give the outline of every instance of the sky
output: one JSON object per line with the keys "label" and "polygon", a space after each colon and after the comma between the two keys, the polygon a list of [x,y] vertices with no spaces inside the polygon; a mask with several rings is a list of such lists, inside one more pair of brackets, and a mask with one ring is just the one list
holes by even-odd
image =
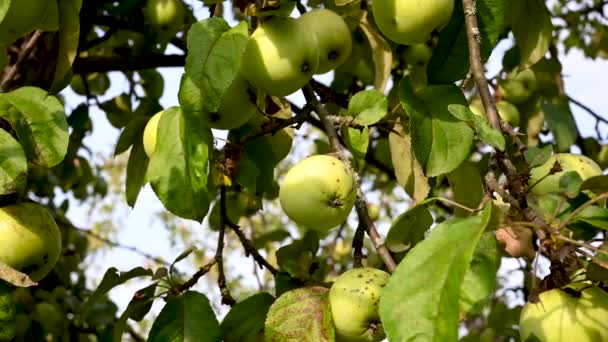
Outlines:
{"label": "sky", "polygon": [[[141,250],[171,261],[182,251],[170,249],[167,233],[159,220],[154,219],[153,214],[163,209],[150,187],[146,186],[141,193],[134,208],[126,210],[126,215],[123,219],[124,224],[116,240],[122,244],[135,247]],[[606,87],[602,86],[603,79],[608,73],[608,63],[604,60],[594,61],[586,59],[581,53],[576,50],[561,58],[566,90],[569,95],[608,118],[608,111],[605,107]],[[111,155],[120,132],[108,123],[104,112],[95,107],[91,107],[91,117],[94,127],[93,133],[86,138],[84,143],[96,153]],[[124,271],[146,264],[146,260],[130,251],[116,249],[92,260],[94,263],[88,272],[90,276],[99,279],[107,268],[113,266]],[[165,91],[160,103],[165,108],[178,105],[177,94],[179,83],[183,68],[164,68],[159,70],[163,75],[165,82]],[[580,132],[585,137],[594,135],[594,119],[584,111],[575,106],[571,106]],[[125,79],[120,73],[111,73],[112,86],[100,101],[111,98],[129,89]],[[78,227],[90,227],[94,218],[87,216],[86,208],[79,206],[72,206],[68,215]],[[111,296],[123,310],[139,284],[132,284],[117,289],[111,292]],[[493,76],[500,70],[502,55],[511,43],[503,42],[494,52],[487,65],[488,75]],[[66,99],[66,112],[69,112],[85,99],[73,93],[69,88],[63,92]],[[190,0],[186,2],[194,6],[196,17],[201,19],[207,16],[207,11],[201,7],[202,2]],[[200,287],[198,289],[217,298],[217,289]],[[290,96],[290,100],[300,104],[304,101],[300,92]],[[331,78],[331,73],[314,77],[326,84]],[[226,312],[226,307],[221,308],[215,303],[215,308],[221,314]],[[152,311],[157,312],[162,305],[158,300]],[[176,49],[169,49],[167,53],[181,53]],[[603,131],[607,133],[608,127],[603,125]],[[247,266],[247,273],[252,269]]]}

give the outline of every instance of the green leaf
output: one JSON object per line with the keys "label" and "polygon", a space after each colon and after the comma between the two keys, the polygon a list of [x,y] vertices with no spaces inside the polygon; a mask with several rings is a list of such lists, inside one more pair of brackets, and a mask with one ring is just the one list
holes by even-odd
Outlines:
{"label": "green leaf", "polygon": [[391,76],[391,71],[393,59],[393,53],[390,45],[378,31],[369,21],[366,15],[360,18],[359,25],[369,44],[371,49],[372,58],[374,66],[374,88],[380,91],[384,91]]}
{"label": "green leaf", "polygon": [[150,117],[142,115],[138,115],[131,120],[129,122],[121,133],[119,137],[114,151],[114,155],[116,156],[128,150],[131,146],[137,142],[142,141],[143,137],[143,133],[144,129],[150,118]]}
{"label": "green leaf", "polygon": [[542,105],[542,109],[545,115],[545,119],[550,129],[554,136],[557,152],[568,152],[571,146],[576,143],[577,138],[579,135],[577,127],[572,113],[570,109],[568,98],[562,96],[549,101],[543,101]]}
{"label": "green leaf", "polygon": [[581,190],[590,190],[597,194],[605,193],[608,192],[608,175],[599,175],[601,176],[596,176],[586,179],[581,186]]}
{"label": "green leaf", "polygon": [[99,285],[84,304],[81,314],[81,318],[85,317],[88,310],[91,310],[94,304],[103,299],[110,290],[119,285],[123,284],[132,279],[135,278],[154,275],[152,271],[141,267],[137,267],[127,272],[119,272],[116,268],[112,267],[106,271]]}
{"label": "green leaf", "polygon": [[469,268],[466,273],[461,287],[460,302],[460,309],[461,313],[472,313],[471,311],[476,305],[485,301],[493,294],[496,289],[496,275],[501,262],[501,256],[495,236],[494,232],[489,231],[483,234],[476,248]]}
{"label": "green leaf", "polygon": [[433,177],[453,171],[469,156],[473,141],[473,130],[464,122],[456,120],[450,113],[447,105],[454,104],[460,104],[466,107],[468,103],[461,90],[456,85],[441,85],[429,86],[420,90],[414,95],[405,79],[400,82],[400,99],[410,118],[410,129],[412,141],[412,146],[417,158],[425,170],[426,176]]}
{"label": "green leaf", "polygon": [[219,324],[207,297],[200,293],[192,291],[188,291],[179,296],[170,298],[152,325],[147,342],[185,342],[193,341],[210,342],[221,341],[221,332]]}
{"label": "green leaf", "polygon": [[[439,40],[427,69],[428,80],[429,84],[447,84],[465,78],[469,70],[469,55],[464,16],[461,2],[456,1],[453,14],[450,23],[440,32]],[[477,0],[475,4],[480,36],[481,60],[485,63],[488,59],[505,27],[504,18],[505,2],[501,0]]]}
{"label": "green leaf", "polygon": [[529,164],[530,168],[534,168],[542,165],[546,163],[548,159],[552,156],[553,151],[553,147],[550,145],[546,145],[542,147],[531,146],[524,152],[524,156],[527,163]]}
{"label": "green leaf", "polygon": [[164,112],[159,122],[156,149],[154,154],[150,160],[147,176],[154,191],[167,210],[183,218],[195,220],[201,222],[209,210],[210,197],[207,191],[207,184],[209,168],[208,159],[213,143],[211,131],[200,121],[200,117],[195,115],[187,115],[181,111],[179,107],[171,107]]}
{"label": "green leaf", "polygon": [[280,269],[286,272],[292,277],[302,280],[307,280],[310,276],[310,272],[311,266],[315,258],[315,253],[308,248],[301,240],[296,240],[292,243],[282,247],[276,252],[277,264],[279,265]]}
{"label": "green leaf", "polygon": [[11,4],[13,0],[5,0],[1,2],[0,3],[0,21],[1,23],[7,13]]}
{"label": "green leaf", "polygon": [[188,54],[186,60],[185,73],[179,93],[180,104],[186,112],[199,112],[203,111],[216,112],[219,108],[225,92],[234,79],[240,68],[241,56],[248,40],[248,26],[244,20],[231,29],[224,19],[219,17],[213,17],[193,24],[188,34]]}
{"label": "green leaf", "polygon": [[388,233],[386,240],[386,246],[393,252],[398,253],[410,249],[418,243],[423,240],[425,232],[430,228],[433,223],[433,217],[427,208],[423,205],[420,204],[409,209],[394,220]]}
{"label": "green leaf", "polygon": [[126,197],[127,203],[130,207],[134,207],[140,191],[146,181],[146,175],[149,164],[149,160],[144,150],[142,141],[137,139],[134,143],[129,154],[129,157],[127,165],[125,185],[126,189]]}
{"label": "green leaf", "polygon": [[132,113],[131,100],[129,94],[123,93],[110,100],[101,103],[99,106],[105,112],[109,122],[116,128],[123,128],[130,122],[133,117]]}
{"label": "green leaf", "polygon": [[[480,171],[479,170],[476,163],[465,161],[455,170],[447,174],[447,176],[453,195],[454,201],[470,208],[477,208],[481,202],[485,192],[485,188]],[[470,212],[456,206],[455,211],[455,216],[466,216],[470,215]]]}
{"label": "green leaf", "polygon": [[552,40],[553,28],[550,12],[547,8],[544,0],[512,0],[506,2],[506,18],[507,24],[511,27],[517,45],[520,51],[520,63],[523,65],[532,65],[542,59],[549,48]]}
{"label": "green leaf", "polygon": [[469,107],[459,104],[450,104],[448,107],[449,112],[458,119],[465,122],[472,122],[475,129],[480,139],[484,142],[502,151],[505,149],[506,141],[501,131],[491,126],[485,116],[476,115],[471,111]]}
{"label": "green leaf", "polygon": [[397,122],[394,126],[388,138],[389,144],[391,161],[395,171],[395,175],[398,182],[413,199],[417,202],[424,200],[431,190],[427,178],[424,174],[424,172],[412,149],[411,138],[406,129],[402,126],[401,122]]}
{"label": "green leaf", "polygon": [[381,120],[388,113],[388,101],[385,95],[374,89],[360,91],[351,97],[348,106],[348,115],[355,118],[355,123],[366,126],[374,124]]}
{"label": "green leaf", "polygon": [[380,304],[380,317],[389,340],[396,341],[423,340],[428,341],[454,341],[458,339],[459,304],[460,290],[466,273],[470,266],[475,249],[491,217],[491,206],[487,206],[480,216],[452,219],[444,222],[432,229],[428,237],[413,248],[400,263],[384,289]]}
{"label": "green leaf", "polygon": [[353,155],[353,156],[359,160],[365,159],[367,152],[370,140],[369,134],[369,130],[366,126],[364,129],[360,130],[348,127],[344,127],[343,131],[343,135],[345,143],[349,150]]}
{"label": "green leaf", "polygon": [[265,341],[323,341],[334,342],[334,328],[330,308],[328,296],[329,290],[323,287],[314,286],[296,289],[288,292],[279,297],[272,305],[268,311],[265,326]]}
{"label": "green leaf", "polygon": [[50,93],[56,93],[67,86],[70,82],[72,75],[72,64],[77,56],[79,40],[80,26],[80,18],[79,14],[82,6],[82,0],[58,0],[59,27],[58,38],[59,42],[54,75],[52,84],[50,87]]}
{"label": "green leaf", "polygon": [[560,192],[564,193],[567,197],[572,198],[576,197],[579,194],[583,181],[581,177],[577,171],[569,171],[562,174],[559,179],[559,184]]}
{"label": "green leaf", "polygon": [[25,153],[19,143],[7,132],[1,129],[0,130],[0,195],[4,195],[14,193],[22,193],[26,186],[27,180],[27,162]]}
{"label": "green leaf", "polygon": [[233,306],[220,325],[222,332],[222,337],[225,342],[256,342],[260,341],[260,336],[263,332],[267,313],[275,298],[271,295],[267,293],[258,293]]}
{"label": "green leaf", "polygon": [[59,100],[42,89],[34,87],[22,87],[8,93],[0,93],[0,116],[6,119],[14,129],[18,139],[24,150],[29,161],[42,167],[51,167],[60,163],[66,155],[69,140],[68,131],[68,126],[63,106]]}
{"label": "green leaf", "polygon": [[608,209],[602,208],[598,206],[589,206],[574,218],[573,224],[577,224],[582,223],[588,225],[597,229],[600,229],[608,231]]}

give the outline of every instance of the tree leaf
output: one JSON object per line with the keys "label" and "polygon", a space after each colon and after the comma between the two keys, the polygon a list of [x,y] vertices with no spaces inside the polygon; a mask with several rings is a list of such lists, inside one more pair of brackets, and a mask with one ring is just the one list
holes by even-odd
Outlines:
{"label": "tree leaf", "polygon": [[370,140],[369,135],[369,130],[366,126],[364,129],[360,130],[348,127],[344,127],[343,131],[343,135],[345,143],[349,150],[353,155],[356,159],[361,160],[365,159],[365,154],[366,156]]}
{"label": "tree leaf", "polygon": [[459,304],[460,290],[466,273],[470,265],[476,247],[491,217],[491,206],[487,206],[480,216],[451,219],[440,224],[431,231],[428,237],[413,248],[400,263],[384,289],[380,304],[380,317],[389,340],[394,341],[423,340],[428,341],[456,341],[458,337]]}
{"label": "tree leaf", "polygon": [[469,107],[459,104],[451,104],[447,106],[450,113],[459,120],[472,123],[480,139],[484,142],[502,151],[505,149],[506,142],[502,132],[490,125],[489,122],[485,116],[479,116],[474,114]]}
{"label": "tree leaf", "polygon": [[475,305],[486,300],[493,294],[496,289],[496,275],[501,262],[501,257],[494,231],[486,231],[482,236],[477,245],[469,268],[466,273],[461,287],[460,302],[460,310],[461,314],[471,313]]}
{"label": "tree leaf", "polygon": [[[448,84],[466,77],[469,70],[469,55],[464,16],[461,2],[456,2],[451,20],[445,28],[441,30],[437,46],[427,68],[428,84]],[[504,20],[505,2],[501,0],[476,0],[476,9],[480,38],[481,58],[482,62],[486,62],[504,29]]]}
{"label": "tree leaf", "polygon": [[599,175],[601,176],[596,176],[586,179],[581,186],[581,190],[590,190],[598,194],[608,192],[608,175]]}
{"label": "tree leaf", "polygon": [[163,308],[159,315],[154,322],[148,336],[148,342],[184,342],[191,341],[212,342],[221,341],[221,333],[219,324],[207,297],[200,293],[192,291],[188,291],[177,297],[171,297]]}
{"label": "tree leaf", "polygon": [[179,107],[171,107],[164,111],[159,122],[156,149],[154,154],[150,160],[147,177],[154,191],[167,210],[183,218],[195,220],[201,222],[209,210],[210,197],[207,191],[207,184],[209,168],[208,159],[213,143],[211,131],[200,121],[200,117],[196,115],[188,115],[181,111]]}
{"label": "tree leaf", "polygon": [[27,181],[27,160],[24,152],[20,144],[7,132],[1,129],[0,130],[0,195],[5,195],[13,193],[20,193],[25,189]]}
{"label": "tree leaf", "polygon": [[267,293],[258,293],[233,306],[220,325],[222,332],[222,337],[225,342],[256,342],[260,341],[260,336],[263,332],[267,313],[275,299],[273,296]]}
{"label": "tree leaf", "polygon": [[548,50],[552,40],[553,30],[553,26],[551,20],[551,16],[547,8],[544,0],[511,0],[506,3],[506,18],[507,24],[511,27],[517,45],[520,51],[520,63],[523,65],[532,65],[542,59]]}
{"label": "tree leaf", "polygon": [[219,108],[224,94],[239,71],[242,52],[246,45],[248,37],[248,27],[246,22],[242,21],[232,29],[222,17],[212,17],[193,24],[188,34],[188,54],[186,60],[185,72],[178,96],[180,104],[185,111],[194,113],[203,111],[216,112]]}
{"label": "tree leaf", "polygon": [[116,156],[124,152],[138,140],[143,140],[143,133],[144,129],[150,118],[149,116],[137,115],[131,120],[129,122],[121,133],[119,137],[114,151],[114,155]]}
{"label": "tree leaf", "polygon": [[52,84],[50,87],[50,93],[56,93],[67,86],[70,82],[72,74],[71,67],[76,57],[78,50],[80,27],[80,18],[79,14],[82,6],[82,0],[57,0],[59,18],[58,47],[55,70]]}
{"label": "tree leaf", "polygon": [[388,233],[386,240],[386,246],[393,252],[398,253],[410,249],[418,243],[423,240],[425,232],[430,228],[434,221],[432,216],[426,206],[420,204],[409,209],[394,220]]}
{"label": "tree leaf", "polygon": [[356,123],[366,126],[374,124],[381,120],[387,114],[388,108],[388,101],[385,95],[374,89],[360,91],[352,96],[348,105],[348,115],[354,118]]}
{"label": "tree leaf", "polygon": [[140,191],[146,181],[146,175],[149,164],[149,159],[145,153],[142,141],[136,140],[133,144],[130,152],[127,165],[125,185],[126,189],[125,191],[127,203],[130,207],[134,207]]}
{"label": "tree leaf", "polygon": [[461,90],[456,85],[436,85],[423,88],[414,95],[408,82],[406,78],[400,82],[400,100],[410,118],[410,130],[412,141],[412,146],[417,158],[424,169],[427,177],[433,177],[453,171],[469,156],[473,141],[473,130],[464,122],[458,120],[451,115],[447,107],[451,104],[460,104],[464,106],[468,104]]}
{"label": "tree leaf", "polygon": [[413,199],[418,203],[426,198],[430,191],[430,187],[421,165],[414,155],[411,144],[411,137],[405,130],[401,123],[397,122],[394,126],[392,131],[389,135],[388,139],[389,143],[391,160],[395,170],[395,174],[398,182]]}
{"label": "tree leaf", "polygon": [[553,152],[553,147],[550,145],[546,145],[541,147],[531,146],[524,152],[524,156],[527,163],[529,164],[530,168],[534,168],[543,165],[551,156]]}
{"label": "tree leaf", "polygon": [[374,67],[374,88],[381,92],[384,91],[390,78],[391,74],[392,61],[393,55],[391,47],[389,44],[379,32],[372,26],[368,20],[367,15],[361,15],[359,26],[367,38],[371,48]]}
{"label": "tree leaf", "polygon": [[569,102],[566,97],[562,96],[549,100],[543,101],[542,106],[542,110],[545,115],[545,119],[552,133],[553,133],[556,146],[555,150],[558,152],[568,152],[571,146],[576,143],[577,138],[579,135],[577,127],[572,113],[570,109]]}
{"label": "tree leaf", "polygon": [[271,342],[290,341],[323,341],[334,342],[334,328],[328,298],[329,290],[323,287],[313,286],[296,289],[283,294],[273,303],[268,312],[265,324],[265,341]]}
{"label": "tree leaf", "polygon": [[60,163],[66,155],[69,140],[68,131],[68,126],[63,106],[56,97],[50,95],[42,89],[34,87],[22,87],[8,93],[0,93],[0,116],[6,119],[14,129],[18,139],[24,150],[29,161],[42,167],[52,167]]}
{"label": "tree leaf", "polygon": [[[447,174],[447,176],[453,195],[453,199],[458,203],[466,206],[470,208],[477,208],[479,205],[484,195],[485,188],[480,171],[479,170],[476,163],[465,161],[455,170]],[[455,207],[455,216],[467,216],[471,213],[463,209]]]}
{"label": "tree leaf", "polygon": [[137,277],[152,276],[153,272],[150,270],[142,267],[138,267],[126,272],[120,272],[115,267],[111,267],[105,273],[100,283],[84,304],[80,315],[80,319],[83,319],[96,302],[102,300],[107,293],[116,286],[126,283],[127,281]]}

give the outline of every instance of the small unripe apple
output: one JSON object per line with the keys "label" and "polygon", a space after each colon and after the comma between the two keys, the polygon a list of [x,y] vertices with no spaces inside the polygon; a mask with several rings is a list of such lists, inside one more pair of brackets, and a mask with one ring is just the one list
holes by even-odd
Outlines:
{"label": "small unripe apple", "polygon": [[352,50],[352,42],[351,33],[348,26],[341,16],[329,9],[319,9],[305,13],[297,19],[304,27],[315,35],[317,42],[317,48],[319,52],[319,65],[316,74],[323,74],[328,72],[343,64],[350,55]]}
{"label": "small unripe apple", "polygon": [[110,81],[109,76],[105,73],[90,73],[83,79],[82,75],[74,75],[71,81],[70,86],[74,92],[82,96],[86,96],[87,94],[85,84],[85,78],[86,80],[86,86],[88,87],[89,95],[93,96],[98,95],[102,95],[109,89],[110,85]]}
{"label": "small unripe apple", "polygon": [[532,94],[536,89],[536,77],[534,71],[530,69],[525,69],[519,72],[515,70],[509,74],[505,80],[499,81],[499,90],[503,97],[511,103],[518,104],[525,102]]}
{"label": "small unripe apple", "polygon": [[336,333],[336,341],[361,342],[378,342],[386,337],[380,321],[378,310],[379,303],[382,292],[391,275],[386,272],[372,267],[364,267],[349,270],[338,277],[333,284],[329,293],[330,305]]}
{"label": "small unripe apple", "polygon": [[161,118],[163,111],[160,111],[151,117],[144,129],[143,136],[143,144],[144,150],[146,154],[150,159],[153,154],[155,150],[157,138],[157,133],[159,122]]}
{"label": "small unripe apple", "polygon": [[388,38],[397,43],[407,45],[412,45],[425,42],[429,40],[433,31],[439,31],[449,23],[454,7],[454,0],[378,0],[372,2],[372,9],[375,21],[380,31]]}
{"label": "small unripe apple", "polygon": [[241,126],[251,119],[258,111],[254,99],[250,94],[254,94],[254,90],[250,88],[248,83],[241,74],[237,74],[235,78],[225,92],[218,111],[214,113],[208,112],[202,112],[202,121],[210,128],[224,130],[234,129]]}
{"label": "small unripe apple", "polygon": [[535,341],[548,342],[591,342],[608,341],[608,293],[597,287],[591,287],[581,291],[580,296],[567,293],[560,289],[553,289],[540,294],[538,303],[526,303],[521,312],[519,325],[521,341],[525,341],[530,338]]}
{"label": "small unripe apple", "polygon": [[[602,169],[592,160],[586,156],[567,153],[559,153],[552,156],[542,165],[531,170],[530,177],[528,183],[530,186],[534,185],[530,190],[531,194],[540,195],[550,193],[560,192],[559,179],[565,172],[576,171],[580,176],[583,181],[589,178],[602,174]],[[546,177],[557,160],[559,161],[562,171],[550,175]]]}
{"label": "small unripe apple", "polygon": [[148,1],[144,9],[144,15],[147,21],[153,29],[154,28],[161,36],[171,36],[178,32],[183,24],[186,15],[184,5],[181,0],[148,0]]}
{"label": "small unripe apple", "polygon": [[408,65],[415,66],[425,66],[430,60],[432,56],[433,52],[433,48],[429,44],[425,43],[422,43],[409,46],[407,48],[403,54],[403,56]]}
{"label": "small unripe apple", "polygon": [[256,88],[263,90],[269,95],[280,96],[287,96],[305,85],[317,71],[319,64],[319,56],[316,48],[317,44],[315,35],[294,18],[288,17],[272,17],[258,27],[249,38],[242,58],[241,71],[244,77]]}
{"label": "small unripe apple", "polygon": [[598,162],[601,168],[606,169],[604,168],[608,168],[608,144],[606,145],[602,145],[599,152],[598,151],[597,158]]}
{"label": "small unripe apple", "polygon": [[0,261],[17,270],[27,274],[34,282],[42,279],[53,269],[59,258],[62,247],[61,235],[58,226],[48,211],[43,207],[34,203],[20,203],[0,208],[0,256]]}
{"label": "small unripe apple", "polygon": [[342,223],[346,220],[354,205],[356,193],[356,186],[354,177],[346,164],[337,158],[329,155],[314,155],[299,162],[288,171],[280,187],[279,193],[280,203],[283,210],[293,221],[309,229],[324,232]]}

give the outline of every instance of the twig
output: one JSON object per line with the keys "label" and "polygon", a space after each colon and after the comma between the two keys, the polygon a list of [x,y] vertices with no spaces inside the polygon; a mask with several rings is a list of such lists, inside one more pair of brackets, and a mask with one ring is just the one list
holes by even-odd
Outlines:
{"label": "twig", "polygon": [[76,58],[73,64],[73,70],[75,74],[83,74],[97,72],[122,71],[124,72],[141,70],[153,68],[168,67],[183,67],[185,64],[185,55],[177,54],[168,55],[156,54],[126,57],[110,57],[98,56],[80,57]]}
{"label": "twig", "polygon": [[608,124],[608,119],[605,118],[601,115],[596,112],[586,105],[570,96],[567,96],[568,101],[569,101],[576,105],[587,112],[588,113],[596,119],[596,124],[595,129],[599,138],[601,139],[601,135],[599,129],[599,123],[602,122],[606,124]]}
{"label": "twig", "polygon": [[103,237],[89,230],[73,226],[73,225],[63,222],[67,227],[80,232],[100,241],[112,247],[118,248],[130,251],[141,256],[158,263],[170,267],[171,263],[158,257],[145,252],[138,249],[136,247],[124,245],[120,243],[111,240]]}
{"label": "twig", "polygon": [[16,61],[9,69],[0,83],[0,92],[5,92],[8,88],[8,86],[12,79],[14,78],[17,71],[25,61],[30,55],[33,49],[42,35],[43,31],[38,30],[34,32],[25,45],[21,50]]}
{"label": "twig", "polygon": [[180,293],[189,289],[195,285],[201,277],[208,273],[211,269],[217,262],[218,261],[214,258],[213,260],[203,266],[195,273],[185,282],[177,287],[176,292]]}
{"label": "twig", "polygon": [[218,241],[215,257],[218,267],[218,285],[220,289],[223,304],[226,304],[231,306],[235,304],[236,302],[232,297],[228,288],[226,284],[226,280],[224,271],[223,262],[224,232],[225,233],[227,213],[226,208],[226,186],[222,184],[220,192],[220,223]]}
{"label": "twig", "polygon": [[239,239],[245,251],[246,256],[251,255],[260,267],[265,267],[271,274],[276,275],[279,271],[271,265],[257,250],[247,238],[244,234],[240,229],[240,226],[226,220],[226,224],[233,230]]}
{"label": "twig", "polygon": [[490,123],[495,128],[500,129],[500,122],[495,101],[490,92],[481,60],[480,42],[481,38],[476,15],[475,0],[462,0],[464,10],[468,43],[470,67],[481,98]]}
{"label": "twig", "polygon": [[311,111],[310,107],[304,107],[301,111],[294,116],[287,119],[272,117],[270,122],[263,125],[261,131],[257,132],[253,132],[244,136],[235,144],[242,146],[251,141],[261,137],[268,134],[273,134],[284,128],[295,125],[299,125],[307,120]]}
{"label": "twig", "polygon": [[[396,268],[396,263],[387,247],[384,244],[384,240],[378,232],[372,220],[370,219],[367,204],[360,188],[358,178],[357,180],[357,197],[355,202],[355,206],[360,222],[359,224],[364,226],[367,233],[370,238],[372,243],[375,248],[390,272],[393,272]],[[329,140],[330,146],[333,152],[342,160],[348,162],[344,156],[342,150],[342,145],[334,127],[328,118],[329,114],[322,104],[318,100],[311,85],[309,84],[303,88],[304,95],[308,103],[312,106],[319,117]]]}
{"label": "twig", "polygon": [[362,267],[362,261],[365,257],[362,250],[363,250],[364,241],[365,233],[366,229],[361,220],[360,220],[354,235],[352,243],[354,264],[354,267]]}
{"label": "twig", "polygon": [[465,15],[465,19],[469,52],[470,71],[472,72],[482,102],[489,121],[492,126],[500,130],[510,136],[513,142],[521,152],[525,151],[527,147],[521,140],[518,133],[508,124],[499,118],[495,100],[491,94],[487,80],[485,76],[484,69],[481,58],[480,42],[481,38],[477,19],[476,15],[475,0],[462,0]]}
{"label": "twig", "polygon": [[608,198],[608,192],[599,195],[593,198],[586,202],[582,205],[577,208],[571,213],[569,214],[565,220],[561,222],[557,229],[560,230],[572,222],[572,220],[584,210],[594,204],[604,199]]}

